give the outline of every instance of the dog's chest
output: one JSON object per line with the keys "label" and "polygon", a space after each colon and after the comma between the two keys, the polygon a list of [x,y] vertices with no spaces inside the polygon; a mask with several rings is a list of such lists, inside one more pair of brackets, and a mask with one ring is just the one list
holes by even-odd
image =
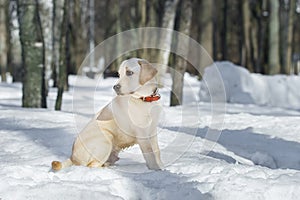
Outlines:
{"label": "dog's chest", "polygon": [[119,125],[115,120],[111,120],[107,121],[98,121],[99,126],[103,134],[111,135],[113,146],[119,148],[119,149],[123,149],[133,145],[136,143],[136,139],[135,135],[133,131],[127,127],[120,127],[120,123]]}
{"label": "dog's chest", "polygon": [[122,149],[132,146],[137,143],[136,139],[137,138],[129,134],[122,131],[119,132],[119,133],[114,136],[113,142],[114,146],[120,149]]}

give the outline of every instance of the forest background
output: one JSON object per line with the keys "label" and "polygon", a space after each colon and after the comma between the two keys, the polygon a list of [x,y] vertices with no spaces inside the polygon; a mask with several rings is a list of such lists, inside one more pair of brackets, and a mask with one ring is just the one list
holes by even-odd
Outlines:
{"label": "forest background", "polygon": [[[68,90],[68,74],[84,74],[93,78],[96,73],[103,73],[104,77],[115,76],[121,61],[128,57],[141,57],[153,62],[168,64],[183,73],[187,72],[200,78],[204,69],[197,66],[192,66],[177,55],[170,53],[167,61],[162,59],[160,50],[154,49],[142,49],[128,53],[112,63],[108,63],[104,60],[101,67],[98,62],[84,71],[79,70],[83,60],[94,47],[114,35],[127,30],[144,27],[159,27],[171,29],[181,32],[189,36],[201,44],[214,61],[227,60],[245,67],[251,72],[274,75],[275,74],[299,74],[300,46],[300,0],[97,0],[0,0],[0,55],[1,81],[6,82],[8,77],[12,77],[13,82],[23,82],[23,107],[47,107],[46,98],[50,86],[59,88],[55,107],[58,111],[61,107],[63,91]],[[106,51],[109,55],[117,52],[120,47],[121,41]],[[174,37],[170,45],[176,45],[178,41]],[[173,101],[174,105],[180,104],[180,101]],[[51,79],[53,84],[48,85]]]}

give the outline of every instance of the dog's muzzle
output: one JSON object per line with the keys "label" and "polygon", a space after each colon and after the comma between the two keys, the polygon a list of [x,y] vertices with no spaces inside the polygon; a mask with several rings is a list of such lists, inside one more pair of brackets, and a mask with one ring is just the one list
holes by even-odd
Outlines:
{"label": "dog's muzzle", "polygon": [[117,94],[120,94],[121,92],[120,93],[121,85],[119,84],[117,84],[113,86],[113,88]]}

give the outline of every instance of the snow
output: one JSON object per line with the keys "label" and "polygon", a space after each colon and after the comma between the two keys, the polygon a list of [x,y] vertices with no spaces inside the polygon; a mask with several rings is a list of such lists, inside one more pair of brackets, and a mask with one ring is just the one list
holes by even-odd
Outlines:
{"label": "snow", "polygon": [[[224,83],[226,95],[226,101],[230,103],[234,103],[251,104],[272,106],[288,108],[294,108],[300,109],[300,95],[299,91],[300,83],[300,76],[292,75],[294,76],[281,75],[267,76],[259,74],[249,73],[249,71],[243,67],[237,66],[230,62],[217,62],[215,63],[220,73]],[[203,83],[201,86],[202,90],[200,92],[200,99],[205,101],[209,101],[210,97],[206,86],[203,81]],[[214,79],[215,75],[212,67],[205,68],[204,79],[210,80]],[[217,88],[218,86],[217,84],[210,87]]]}
{"label": "snow", "polygon": [[[225,80],[227,100],[232,103],[226,105],[227,111],[225,115],[222,133],[213,150],[208,152],[203,148],[207,132],[212,122],[211,103],[203,101],[197,103],[200,85],[196,78],[185,75],[184,106],[168,107],[171,84],[169,75],[167,76],[166,87],[160,90],[163,112],[158,131],[159,143],[165,168],[161,171],[152,171],[147,169],[139,148],[135,146],[124,151],[120,155],[120,159],[114,166],[98,169],[92,169],[80,166],[74,166],[55,173],[50,170],[50,163],[54,160],[64,160],[70,155],[72,144],[80,127],[86,123],[92,115],[113,98],[112,86],[117,80],[112,78],[91,80],[85,77],[70,77],[71,90],[64,94],[63,111],[53,111],[56,94],[56,90],[51,88],[48,99],[48,109],[31,109],[21,108],[21,84],[17,83],[10,84],[0,83],[0,199],[7,199],[168,199],[295,199],[299,199],[300,191],[300,113],[296,100],[286,102],[285,106],[280,102],[275,103],[277,93],[269,89],[267,98],[258,92],[263,90],[255,81],[260,80],[267,85],[281,80],[280,88],[292,88],[288,91],[281,89],[282,94],[297,98],[297,93],[292,83],[298,84],[298,77],[281,76],[267,77],[256,74],[249,74],[245,69],[236,69],[227,66],[231,71],[230,73],[224,69],[220,69],[222,77],[230,76],[224,74],[241,75],[245,80],[234,78]],[[201,82],[201,94],[205,93]],[[250,95],[252,101],[246,101]]]}

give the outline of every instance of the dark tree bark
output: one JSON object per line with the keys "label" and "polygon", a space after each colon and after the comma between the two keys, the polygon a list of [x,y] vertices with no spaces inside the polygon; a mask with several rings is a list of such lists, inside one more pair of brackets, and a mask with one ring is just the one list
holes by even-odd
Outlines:
{"label": "dark tree bark", "polygon": [[24,0],[17,0],[18,8],[18,19],[20,27],[20,40],[22,48],[22,63],[25,71],[23,79],[23,94],[22,103],[23,107],[46,107],[46,95],[44,75],[45,71],[44,58],[44,44],[41,23],[39,16],[38,5],[38,1],[30,0],[32,1]]}
{"label": "dark tree bark", "polygon": [[63,20],[61,28],[60,44],[59,53],[59,70],[58,89],[57,96],[55,106],[55,110],[61,110],[63,94],[67,77],[67,36],[68,26],[69,16],[68,12],[69,8],[69,0],[65,0],[64,4],[63,15]]}
{"label": "dark tree bark", "polygon": [[280,66],[279,41],[279,0],[273,0],[271,1],[270,2],[270,11],[269,30],[269,36],[268,65],[268,73],[271,74],[276,74],[280,73]]}
{"label": "dark tree bark", "polygon": [[[201,40],[201,16],[199,16],[198,12],[201,10],[202,6],[202,4],[197,1],[199,0],[192,0],[193,7],[191,24],[190,33],[190,35],[188,36],[197,41],[199,41]],[[201,80],[200,67],[200,59],[197,59],[195,65],[190,64],[192,63],[187,63],[187,67],[186,72],[190,73],[190,74],[198,76]],[[196,52],[189,52],[190,55],[192,55]],[[200,44],[201,45],[202,45],[201,41]],[[190,49],[190,51],[194,51],[192,50]],[[195,54],[199,55],[198,53]]]}
{"label": "dark tree bark", "polygon": [[290,74],[291,73],[292,63],[292,59],[293,35],[294,19],[296,3],[296,0],[290,0],[288,5],[285,5],[288,7],[287,10],[286,14],[288,15],[287,22],[288,22],[287,24],[285,20],[286,27],[285,25],[285,38],[282,39],[285,41],[281,41],[284,43],[281,48],[282,52],[281,57],[282,55],[282,67],[281,72],[286,74]]}
{"label": "dark tree bark", "polygon": [[254,34],[254,30],[252,36],[252,41],[256,41],[257,38],[257,43],[253,43],[253,54],[255,54],[256,61],[255,66],[255,72],[264,74],[267,73],[268,69],[268,48],[268,23],[269,19],[268,0],[262,0],[259,4],[258,9],[256,9],[257,20],[257,24]]}
{"label": "dark tree bark", "polygon": [[[89,4],[88,7],[88,37],[89,49],[89,53],[90,53],[94,50],[95,46],[95,15],[94,0],[89,0],[88,3]],[[90,54],[89,59],[89,71],[87,74],[88,77],[93,78],[94,78],[95,74],[95,73],[93,70],[93,68],[97,67],[95,65],[95,58],[94,54]]]}
{"label": "dark tree bark", "polygon": [[[161,66],[158,70],[159,82],[160,85],[163,85],[161,78],[166,72],[167,71],[167,67],[169,60],[170,52],[172,41],[172,33],[165,33],[159,36],[160,39],[158,43],[162,44],[162,48],[166,50],[164,51],[160,51],[160,52],[158,56],[158,63],[162,65]],[[166,0],[165,2],[163,18],[162,22],[162,26],[163,28],[174,29],[176,10],[177,8],[178,0]]]}
{"label": "dark tree bark", "polygon": [[6,13],[7,21],[7,43],[7,71],[11,73],[13,80],[13,82],[22,82],[23,77],[24,73],[24,69],[22,66],[22,58],[21,51],[22,53],[20,39],[19,35],[14,35],[14,30],[19,29],[19,26],[14,23],[17,19],[18,21],[17,2],[15,1],[9,1],[7,11],[6,9],[7,15]]}
{"label": "dark tree bark", "polygon": [[221,35],[222,47],[222,60],[226,60],[227,58],[227,25],[228,21],[227,23],[228,7],[228,0],[224,0],[223,3],[223,12],[222,10],[223,15],[223,19]]}
{"label": "dark tree bark", "polygon": [[[70,14],[69,25],[70,30],[69,34],[70,40],[70,55],[74,55],[71,60],[72,66],[75,66],[71,69],[68,69],[74,73],[79,72],[78,73],[83,73],[78,71],[84,59],[89,51],[88,30],[88,1],[86,0],[73,0],[69,2],[72,3],[72,14]],[[71,12],[71,7],[70,10]]]}
{"label": "dark tree bark", "polygon": [[269,0],[261,0],[259,1],[249,1],[250,5],[251,13],[250,39],[250,56],[251,62],[253,66],[253,71],[256,73],[266,73],[267,71],[268,59],[268,29],[269,13],[267,1]]}
{"label": "dark tree bark", "polygon": [[6,0],[0,0],[0,62],[1,78],[2,82],[6,82],[7,63],[7,54],[8,50],[7,43],[7,28],[8,30],[7,23],[7,12],[6,12],[8,5],[9,2]]}
{"label": "dark tree bark", "polygon": [[243,28],[243,41],[242,54],[241,65],[244,66],[253,72],[254,71],[253,62],[251,62],[251,45],[250,47],[251,41],[250,35],[251,31],[251,12],[249,2],[249,0],[243,0],[242,3],[242,10]]}
{"label": "dark tree bark", "polygon": [[63,1],[59,0],[53,0],[52,21],[52,66],[52,77],[54,81],[54,87],[57,87],[58,76],[59,64],[59,45],[61,28],[62,18],[63,5]]}
{"label": "dark tree bark", "polygon": [[291,70],[293,74],[299,74],[300,70],[300,25],[299,20],[300,22],[300,16],[299,11],[298,13],[294,15],[293,33],[292,44],[292,62],[293,60],[292,66],[292,70]]}
{"label": "dark tree bark", "polygon": [[201,22],[200,21],[201,30],[200,28],[201,32],[200,44],[204,47],[208,54],[212,56],[213,52],[213,29],[213,6],[213,1],[209,0],[203,0],[202,3]]}
{"label": "dark tree bark", "polygon": [[227,21],[225,31],[226,31],[226,37],[223,38],[226,40],[226,49],[223,49],[225,53],[224,55],[225,55],[226,60],[229,60],[234,63],[239,64],[241,63],[241,55],[242,49],[241,51],[242,43],[242,29],[243,25],[242,24],[241,1],[229,0],[226,2],[228,3],[227,7],[226,12],[226,16],[227,20],[225,18],[224,21],[225,24],[225,20]]}
{"label": "dark tree bark", "polygon": [[222,41],[221,43],[222,24],[221,19],[223,18],[222,11],[222,4],[217,0],[213,0],[213,5],[214,3],[213,10],[213,49],[213,59],[216,60],[221,60],[222,58]]}
{"label": "dark tree bark", "polygon": [[[187,61],[184,58],[177,56],[175,60],[175,64],[174,71],[172,74],[172,79],[173,83],[172,86],[171,97],[170,106],[182,105],[183,90],[184,78],[184,74],[186,70],[187,65]],[[190,0],[183,0],[180,2],[181,6],[181,11],[179,27],[179,32],[189,35],[192,17],[192,1]],[[188,49],[189,45],[188,41],[182,39],[178,41],[177,48],[181,48]]]}
{"label": "dark tree bark", "polygon": [[12,51],[12,36],[11,27],[12,29],[11,20],[11,10],[13,10],[9,7],[11,7],[11,2],[8,1],[7,4],[5,12],[6,18],[7,35],[6,39],[7,53],[7,70],[12,76],[13,74],[13,61],[12,56],[13,58]]}
{"label": "dark tree bark", "polygon": [[[142,3],[141,7],[142,13],[142,17],[141,24],[140,23],[139,27],[159,27],[158,20],[158,12],[156,11],[158,6],[158,0],[146,1],[147,0],[139,1],[139,0],[137,1]],[[157,57],[157,50],[149,49],[143,49],[142,55],[141,57],[147,60],[155,60]],[[146,32],[144,36],[143,35],[144,41],[142,41],[146,44],[149,44],[154,41],[153,40],[152,37],[158,37],[156,36],[152,36],[150,35]],[[146,16],[143,17],[143,14],[144,15]]]}

